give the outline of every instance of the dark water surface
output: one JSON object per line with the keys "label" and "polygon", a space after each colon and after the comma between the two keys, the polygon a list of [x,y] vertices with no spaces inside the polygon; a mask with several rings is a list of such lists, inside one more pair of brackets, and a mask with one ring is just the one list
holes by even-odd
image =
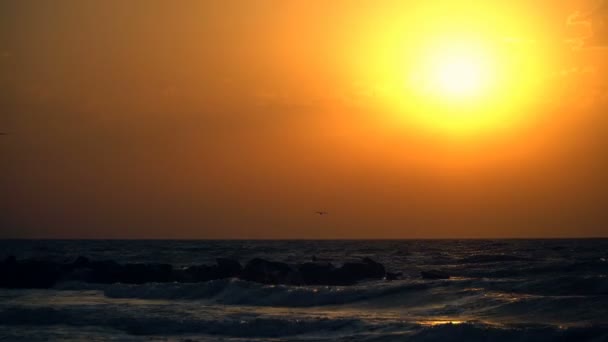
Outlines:
{"label": "dark water surface", "polygon": [[[255,257],[294,263],[309,261],[312,256],[339,265],[346,261],[370,257],[384,264],[388,271],[404,273],[401,280],[364,282],[353,286],[273,286],[232,279],[187,284],[173,283],[133,285],[111,284],[60,283],[50,290],[0,290],[0,340],[39,341],[57,340],[122,341],[331,341],[608,341],[608,239],[584,240],[421,240],[359,241],[180,241],[110,240],[106,241],[12,240],[0,241],[0,257],[34,258],[62,262],[73,260],[81,254],[95,260],[110,259],[120,263],[149,262],[169,263],[177,267],[215,262],[215,257],[231,257],[244,263]],[[439,269],[452,275],[450,280],[422,280],[419,271]]]}

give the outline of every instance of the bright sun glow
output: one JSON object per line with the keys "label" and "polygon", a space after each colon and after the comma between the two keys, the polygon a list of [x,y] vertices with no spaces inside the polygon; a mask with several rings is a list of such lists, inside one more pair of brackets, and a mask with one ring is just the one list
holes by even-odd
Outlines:
{"label": "bright sun glow", "polygon": [[522,53],[518,46],[511,46],[499,39],[487,39],[464,35],[446,34],[427,39],[416,49],[406,48],[403,60],[404,66],[403,72],[405,84],[399,93],[395,93],[395,98],[400,107],[400,117],[407,127],[417,127],[419,132],[430,131],[433,135],[437,134],[457,136],[493,135],[496,131],[505,131],[519,124],[522,118],[519,114],[526,98],[530,98],[532,94],[531,88],[535,73],[527,71],[531,64],[531,57],[534,53]]}
{"label": "bright sun glow", "polygon": [[[478,141],[501,135],[509,135],[529,126],[535,118],[530,115],[533,106],[546,96],[543,88],[552,67],[546,46],[535,41],[544,37],[544,32],[535,26],[525,25],[518,20],[514,21],[496,11],[496,5],[480,6],[476,3],[462,12],[467,14],[462,17],[452,15],[453,7],[429,3],[419,9],[416,16],[425,20],[407,22],[403,27],[398,26],[380,34],[374,30],[365,40],[370,43],[359,44],[357,50],[349,52],[349,56],[356,56],[356,68],[361,80],[356,83],[370,86],[361,93],[373,94],[372,99],[388,110],[387,125],[390,129],[401,129],[416,136],[447,139],[451,141]],[[501,10],[508,11],[508,7],[501,6]]]}
{"label": "bright sun glow", "polygon": [[432,76],[432,84],[437,87],[439,91],[443,93],[447,96],[456,97],[470,97],[478,94],[483,89],[485,81],[485,70],[483,70],[483,63],[481,63],[470,56],[447,56],[437,63],[436,68]]}
{"label": "bright sun glow", "polygon": [[424,89],[438,101],[444,101],[457,102],[478,100],[489,93],[489,88],[494,81],[491,76],[493,70],[491,54],[484,45],[468,43],[455,40],[453,41],[443,41],[429,48],[421,60],[426,60],[418,74],[420,82],[424,85]]}

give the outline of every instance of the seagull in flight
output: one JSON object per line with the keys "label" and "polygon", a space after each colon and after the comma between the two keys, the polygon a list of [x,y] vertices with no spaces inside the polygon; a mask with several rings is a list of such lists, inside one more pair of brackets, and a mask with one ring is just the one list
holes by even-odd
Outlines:
{"label": "seagull in flight", "polygon": [[320,216],[323,216],[328,214],[328,212],[324,211],[317,211],[314,213]]}

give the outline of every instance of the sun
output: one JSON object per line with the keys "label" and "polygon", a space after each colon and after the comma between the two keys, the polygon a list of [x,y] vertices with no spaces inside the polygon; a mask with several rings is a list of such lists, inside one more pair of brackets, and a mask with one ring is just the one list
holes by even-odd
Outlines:
{"label": "sun", "polygon": [[455,141],[479,141],[512,134],[528,129],[538,117],[533,114],[536,106],[552,101],[545,92],[555,74],[557,66],[550,56],[552,45],[543,42],[551,40],[536,26],[522,25],[519,20],[513,21],[495,10],[495,4],[485,6],[475,3],[461,17],[450,12],[459,8],[432,3],[422,5],[415,17],[421,20],[389,27],[386,34],[371,32],[365,40],[371,42],[348,54],[356,57],[353,66],[357,71],[357,84],[369,84],[370,90],[362,93],[372,94],[369,105],[376,106],[387,114],[378,118],[385,123],[388,129],[401,131],[411,136],[423,136],[432,139]]}
{"label": "sun", "polygon": [[479,45],[456,42],[451,42],[436,46],[424,56],[428,62],[424,68],[422,77],[427,89],[437,101],[469,101],[481,99],[489,93],[493,81],[495,81],[492,76],[494,66],[489,52]]}
{"label": "sun", "polygon": [[483,67],[483,64],[473,56],[449,56],[438,62],[432,75],[432,82],[438,91],[451,98],[467,98],[478,95],[482,92],[486,82],[485,77],[486,72]]}
{"label": "sun", "polygon": [[508,80],[509,75],[514,75],[499,43],[489,40],[458,36],[451,34],[428,40],[415,49],[408,49],[403,62],[404,87],[395,96],[395,102],[399,108],[397,113],[398,119],[411,127],[416,127],[420,132],[428,131],[433,135],[469,136],[496,131],[513,122],[512,117],[508,113],[512,107],[512,99],[514,92],[508,87],[513,83]]}

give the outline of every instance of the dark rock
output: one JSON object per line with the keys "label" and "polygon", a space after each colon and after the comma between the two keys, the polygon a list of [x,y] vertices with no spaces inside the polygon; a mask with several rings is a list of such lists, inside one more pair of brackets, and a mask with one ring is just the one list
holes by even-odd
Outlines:
{"label": "dark rock", "polygon": [[333,276],[336,284],[345,285],[349,285],[367,279],[384,279],[386,272],[384,266],[369,258],[365,258],[360,262],[352,262],[346,263],[341,267],[335,270]]}
{"label": "dark rock", "polygon": [[255,258],[247,263],[240,277],[245,280],[268,284],[284,284],[290,282],[290,273],[294,273],[292,269],[287,263],[269,261],[259,258]]}
{"label": "dark rock", "polygon": [[0,263],[0,288],[49,288],[59,281],[77,281],[108,284],[117,283],[142,284],[152,282],[201,282],[223,278],[238,277],[245,280],[268,284],[313,285],[349,285],[367,279],[396,279],[397,275],[385,272],[384,266],[368,258],[358,262],[345,263],[341,268],[335,268],[330,262],[307,262],[293,267],[286,263],[270,261],[258,258],[252,260],[243,268],[237,260],[218,257],[216,265],[197,265],[175,271],[171,264],[153,264],[135,263],[122,265],[112,260],[94,261],[82,256],[71,262],[58,263],[32,260],[19,261],[14,257],[9,257]]}
{"label": "dark rock", "polygon": [[64,271],[60,277],[60,281],[68,281],[85,282],[89,282],[93,279],[92,270],[89,268],[80,268],[72,269],[70,264],[69,266],[63,268]]}
{"label": "dark rock", "polygon": [[332,284],[334,281],[334,275],[335,267],[331,263],[311,262],[307,262],[298,266],[299,275],[303,284],[310,285],[319,285]]}
{"label": "dark rock", "polygon": [[172,266],[168,264],[125,264],[123,271],[120,275],[117,280],[122,283],[139,284],[154,282],[167,282],[172,280]]}
{"label": "dark rock", "polygon": [[380,279],[384,277],[386,272],[386,271],[383,265],[367,257],[363,259],[363,263],[364,263],[368,266],[369,274],[370,278]]}
{"label": "dark rock", "polygon": [[429,270],[427,271],[421,271],[420,273],[422,278],[425,279],[433,280],[444,279],[450,279],[450,275],[445,272],[438,270]]}
{"label": "dark rock", "polygon": [[103,261],[91,261],[88,265],[89,272],[86,272],[84,281],[88,282],[97,283],[102,283],[109,284],[119,282],[123,276],[125,271],[123,266],[112,260],[105,260]]}
{"label": "dark rock", "polygon": [[148,282],[149,275],[149,271],[147,265],[143,264],[125,264],[123,271],[115,281],[118,282],[132,284],[142,284]]}
{"label": "dark rock", "polygon": [[52,288],[58,279],[61,273],[57,265],[49,262],[30,260],[19,262],[13,257],[8,257],[0,266],[0,287],[5,288]]}
{"label": "dark rock", "polygon": [[239,275],[243,269],[241,265],[237,260],[225,258],[216,258],[217,268],[217,274],[218,278],[228,278],[235,277]]}
{"label": "dark rock", "polygon": [[202,282],[217,279],[217,266],[201,265],[195,265],[187,268],[179,272],[176,276],[176,280],[180,282]]}
{"label": "dark rock", "polygon": [[155,281],[158,282],[170,282],[174,281],[173,272],[173,266],[169,264],[153,264],[149,266],[153,272]]}
{"label": "dark rock", "polygon": [[83,256],[79,256],[72,262],[64,263],[60,264],[60,268],[62,273],[61,280],[74,281],[85,281],[84,276],[91,272],[89,271],[90,264],[90,260]]}
{"label": "dark rock", "polygon": [[239,276],[243,269],[240,263],[236,260],[224,258],[216,258],[217,265],[194,265],[182,270],[174,270],[174,280],[181,282],[202,282],[211,280],[235,277]]}

